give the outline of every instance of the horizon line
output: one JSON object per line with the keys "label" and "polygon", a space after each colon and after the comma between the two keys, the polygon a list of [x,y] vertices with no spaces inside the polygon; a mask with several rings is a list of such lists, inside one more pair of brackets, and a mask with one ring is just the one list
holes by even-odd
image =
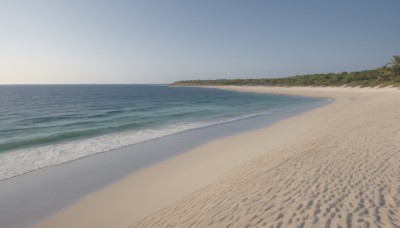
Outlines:
{"label": "horizon line", "polygon": [[0,86],[4,86],[21,85],[168,85],[172,83],[20,83],[22,84],[14,83],[0,83]]}

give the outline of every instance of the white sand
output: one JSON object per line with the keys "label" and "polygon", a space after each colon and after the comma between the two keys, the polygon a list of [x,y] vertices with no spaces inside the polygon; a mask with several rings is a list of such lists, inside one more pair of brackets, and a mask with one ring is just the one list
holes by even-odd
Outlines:
{"label": "white sand", "polygon": [[325,97],[332,97],[337,101],[332,104],[279,122],[268,128],[224,138],[205,144],[186,153],[133,174],[125,179],[83,199],[59,214],[43,222],[39,227],[126,227],[130,225],[134,227],[252,227],[256,226],[291,227],[393,227],[400,226],[400,91],[392,89],[314,88],[223,87],[234,90]]}

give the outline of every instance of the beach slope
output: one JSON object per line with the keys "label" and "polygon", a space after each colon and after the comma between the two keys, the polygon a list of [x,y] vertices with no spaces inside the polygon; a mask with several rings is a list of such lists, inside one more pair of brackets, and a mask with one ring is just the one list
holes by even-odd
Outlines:
{"label": "beach slope", "polygon": [[246,92],[270,93],[332,98],[336,100],[331,104],[279,122],[267,128],[224,138],[205,144],[186,153],[136,173],[113,185],[89,196],[62,212],[40,224],[41,227],[79,227],[178,227],[247,227],[262,226],[285,227],[400,227],[400,91],[395,89],[321,88],[296,88],[234,87],[219,87],[220,88]]}

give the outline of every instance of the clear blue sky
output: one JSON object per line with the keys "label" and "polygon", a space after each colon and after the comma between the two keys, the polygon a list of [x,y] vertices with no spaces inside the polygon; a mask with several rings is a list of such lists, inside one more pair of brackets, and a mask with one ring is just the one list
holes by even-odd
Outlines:
{"label": "clear blue sky", "polygon": [[400,54],[400,0],[319,0],[223,1],[217,0],[203,1],[145,0],[141,1],[37,0],[2,0],[0,4],[0,83],[166,83],[184,79],[245,78],[275,77],[313,73],[337,72],[369,69],[381,66],[390,60],[391,56]]}

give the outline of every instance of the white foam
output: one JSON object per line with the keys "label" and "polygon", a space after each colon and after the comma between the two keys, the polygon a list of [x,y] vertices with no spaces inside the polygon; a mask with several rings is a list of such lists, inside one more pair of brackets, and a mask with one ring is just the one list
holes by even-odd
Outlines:
{"label": "white foam", "polygon": [[135,144],[194,129],[238,120],[271,113],[269,111],[268,113],[247,115],[245,116],[218,121],[198,123],[181,123],[165,126],[159,128],[136,131],[131,131],[116,133],[65,143],[26,149],[3,154],[0,157],[0,180],[11,178],[32,171],[49,166],[56,165],[99,153],[108,151],[125,146]]}

